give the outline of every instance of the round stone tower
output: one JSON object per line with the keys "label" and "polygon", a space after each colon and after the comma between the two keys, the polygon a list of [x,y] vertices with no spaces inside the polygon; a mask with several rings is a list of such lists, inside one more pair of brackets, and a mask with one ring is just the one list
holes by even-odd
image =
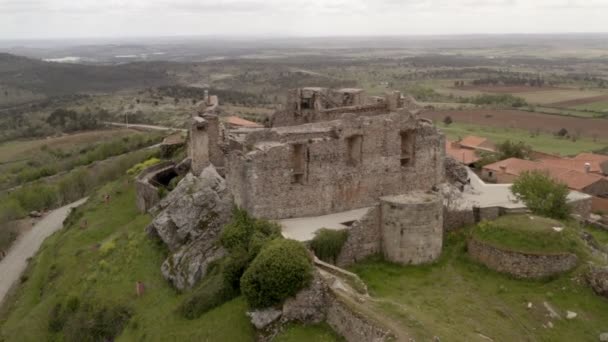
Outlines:
{"label": "round stone tower", "polygon": [[435,193],[419,192],[411,192],[404,195],[381,197],[381,223],[382,247],[385,258],[390,261],[402,264],[419,264],[431,262],[440,256],[442,248],[443,222],[443,205],[441,197]]}

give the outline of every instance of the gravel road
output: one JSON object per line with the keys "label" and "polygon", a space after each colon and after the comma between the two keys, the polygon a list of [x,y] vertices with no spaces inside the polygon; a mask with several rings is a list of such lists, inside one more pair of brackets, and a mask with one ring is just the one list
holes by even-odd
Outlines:
{"label": "gravel road", "polygon": [[5,258],[0,261],[0,302],[1,304],[7,293],[13,285],[20,277],[27,265],[27,259],[35,255],[43,242],[46,238],[58,230],[62,228],[64,220],[68,215],[72,207],[76,207],[84,203],[88,199],[85,198],[52,211],[32,227],[32,229],[20,236],[9,250]]}

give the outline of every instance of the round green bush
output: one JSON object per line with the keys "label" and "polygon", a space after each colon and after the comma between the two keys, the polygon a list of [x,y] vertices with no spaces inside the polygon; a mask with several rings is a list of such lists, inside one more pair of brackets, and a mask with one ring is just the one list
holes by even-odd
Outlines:
{"label": "round green bush", "polygon": [[255,308],[262,308],[280,304],[286,299],[295,295],[300,290],[308,286],[312,278],[312,263],[307,250],[302,244],[294,240],[277,239],[265,246],[253,261],[241,279],[241,290],[250,305]]}

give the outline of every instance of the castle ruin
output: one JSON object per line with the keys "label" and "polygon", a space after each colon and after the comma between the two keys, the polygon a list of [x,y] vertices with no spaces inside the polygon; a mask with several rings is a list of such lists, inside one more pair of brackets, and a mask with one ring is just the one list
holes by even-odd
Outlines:
{"label": "castle ruin", "polygon": [[[299,88],[289,91],[284,109],[276,112],[266,128],[227,128],[221,123],[216,111],[218,103],[217,97],[207,97],[204,107],[194,116],[190,129],[189,155],[193,174],[198,174],[209,165],[213,165],[224,178],[236,204],[256,217],[280,221],[286,219],[316,217],[367,208],[352,220],[369,222],[368,226],[353,231],[345,247],[353,262],[372,253],[382,252],[390,260],[406,264],[418,264],[432,261],[440,255],[442,242],[442,204],[440,196],[434,191],[444,180],[445,139],[443,135],[432,123],[413,114],[404,107],[404,99],[399,92],[388,92],[382,97],[367,97],[362,89]],[[362,220],[373,212],[378,220]],[[354,222],[343,222],[345,229]],[[323,228],[310,226],[306,229]],[[370,244],[377,247],[364,248]]]}

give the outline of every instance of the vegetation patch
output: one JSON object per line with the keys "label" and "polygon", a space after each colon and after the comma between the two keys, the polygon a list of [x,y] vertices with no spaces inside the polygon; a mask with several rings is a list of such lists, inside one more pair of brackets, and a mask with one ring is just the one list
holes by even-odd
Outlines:
{"label": "vegetation patch", "polygon": [[512,193],[520,200],[534,213],[540,215],[557,219],[565,219],[569,217],[570,213],[570,208],[567,202],[567,197],[570,192],[566,184],[554,181],[547,173],[540,171],[526,171],[518,176],[511,188]]}
{"label": "vegetation patch", "polygon": [[312,278],[312,263],[307,250],[301,243],[294,240],[282,239],[276,239],[264,248],[245,272],[241,280],[241,289],[249,304],[256,308],[264,308],[282,303],[286,299],[295,295],[298,291],[308,286]]}
{"label": "vegetation patch", "polygon": [[339,255],[342,248],[348,237],[348,230],[333,230],[324,228],[317,231],[310,243],[310,247],[318,258],[326,262],[335,263],[337,258]]}
{"label": "vegetation patch", "polygon": [[544,253],[563,253],[568,252],[581,256],[585,256],[585,248],[577,234],[577,230],[569,225],[556,220],[537,216],[521,214],[523,215],[505,215],[493,221],[483,221],[473,228],[471,232],[471,236],[479,241],[484,242],[496,247],[519,252]]}

